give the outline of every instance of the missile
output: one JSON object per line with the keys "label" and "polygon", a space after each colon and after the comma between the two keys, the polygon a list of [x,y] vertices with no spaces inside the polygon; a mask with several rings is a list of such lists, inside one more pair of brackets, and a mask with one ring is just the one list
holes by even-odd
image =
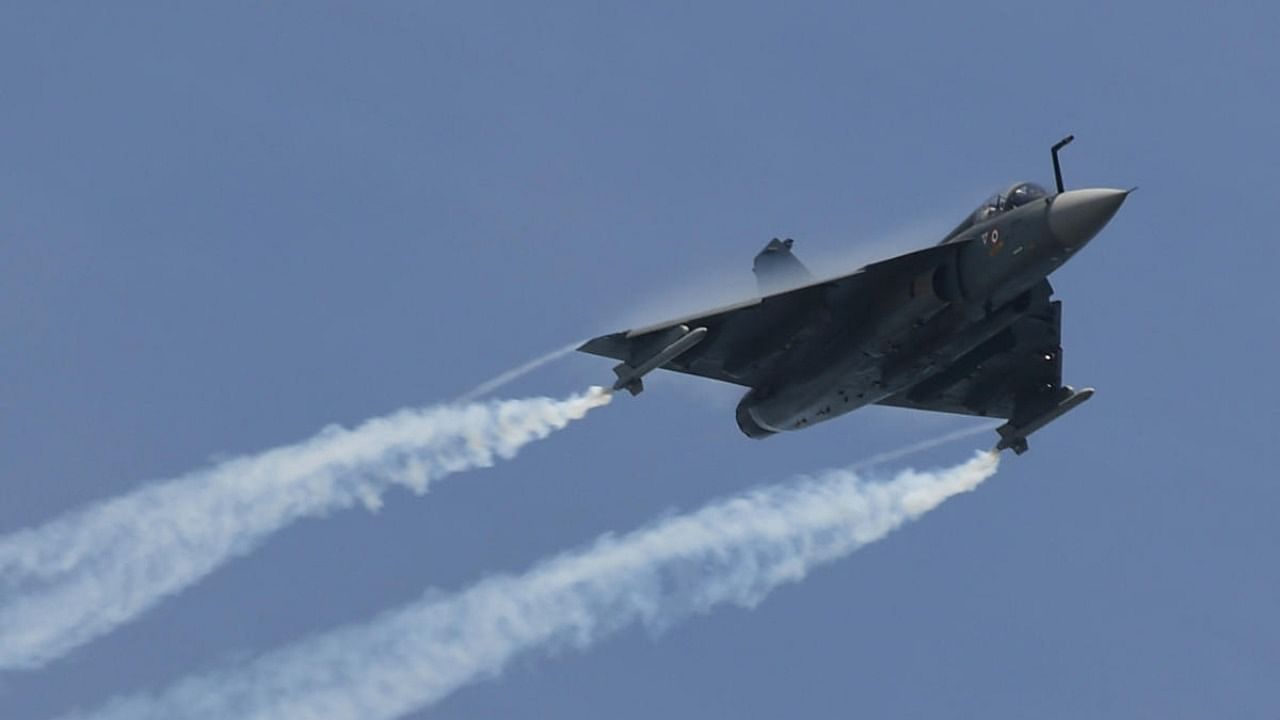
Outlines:
{"label": "missile", "polygon": [[613,391],[625,389],[634,396],[643,391],[642,378],[650,372],[662,366],[688,351],[704,339],[708,328],[700,327],[689,331],[646,360],[635,366],[623,362],[613,369],[618,378],[612,387]]}
{"label": "missile", "polygon": [[1091,398],[1095,392],[1093,388],[1085,388],[1077,391],[1066,385],[1067,394],[1062,400],[1041,414],[1019,425],[1015,425],[1012,420],[996,429],[1001,438],[995,448],[996,452],[1011,448],[1019,456],[1028,450],[1027,437]]}

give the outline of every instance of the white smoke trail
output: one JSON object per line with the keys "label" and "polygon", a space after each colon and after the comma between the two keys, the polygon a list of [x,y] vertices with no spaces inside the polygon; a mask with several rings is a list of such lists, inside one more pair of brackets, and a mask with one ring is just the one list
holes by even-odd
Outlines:
{"label": "white smoke trail", "polygon": [[582,345],[584,341],[580,340],[540,356],[522,365],[501,374],[473,388],[456,399],[455,403],[464,403],[471,402],[490,393],[531,372],[572,352]]}
{"label": "white smoke trail", "polygon": [[583,647],[634,622],[657,628],[726,603],[752,607],[777,586],[801,580],[814,566],[836,560],[936,507],[952,495],[973,490],[996,471],[998,455],[981,453],[957,467],[931,472],[903,471],[886,483],[866,483],[845,469],[787,485],[759,489],[619,537],[606,535],[587,548],[543,562],[522,576],[493,576],[454,596],[432,596],[385,614],[366,624],[349,626],[267,654],[244,667],[186,679],[160,695],[125,697],[83,717],[97,720],[211,718],[328,718],[332,720],[393,718],[433,704],[463,685],[498,674],[514,656],[537,648]]}
{"label": "white smoke trail", "polygon": [[961,429],[892,450],[880,453],[843,468],[851,472],[867,469],[913,455],[926,450],[979,434],[990,432],[1000,425],[1003,421],[996,421]]}
{"label": "white smoke trail", "polygon": [[407,410],[368,421],[351,430],[333,426],[302,443],[236,459],[84,508],[42,525],[0,537],[0,669],[37,668],[141,614],[164,597],[189,586],[232,558],[249,552],[268,535],[301,518],[321,516],[359,502],[376,510],[386,489],[398,484],[422,494],[433,480],[460,471],[493,465],[496,458],[510,458],[525,444],[544,437],[610,400],[611,394],[596,388],[563,400],[540,398]]}

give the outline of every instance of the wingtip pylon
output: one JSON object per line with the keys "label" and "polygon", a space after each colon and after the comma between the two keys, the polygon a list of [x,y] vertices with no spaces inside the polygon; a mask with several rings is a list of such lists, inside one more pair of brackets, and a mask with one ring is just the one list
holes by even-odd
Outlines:
{"label": "wingtip pylon", "polygon": [[1012,419],[999,427],[997,431],[1001,438],[994,448],[996,452],[1011,449],[1017,456],[1025,453],[1029,448],[1027,440],[1029,436],[1083,403],[1092,397],[1096,391],[1092,388],[1075,389],[1065,385],[1061,390],[1063,394],[1060,400],[1049,408],[1030,418],[1016,422]]}
{"label": "wingtip pylon", "polygon": [[617,379],[611,388],[616,391],[625,389],[634,396],[643,392],[644,386],[642,380],[644,376],[687,352],[704,339],[708,332],[705,327],[698,327],[691,330],[682,325],[683,334],[648,358],[634,366],[626,362],[621,363],[613,368]]}

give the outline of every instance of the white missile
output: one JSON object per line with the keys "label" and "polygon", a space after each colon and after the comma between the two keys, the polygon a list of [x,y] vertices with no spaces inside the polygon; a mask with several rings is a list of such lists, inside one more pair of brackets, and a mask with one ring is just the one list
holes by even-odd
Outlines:
{"label": "white missile", "polygon": [[1009,449],[1020,455],[1028,450],[1027,437],[1081,404],[1091,398],[1095,392],[1093,388],[1085,388],[1078,391],[1066,386],[1068,393],[1064,399],[1038,416],[1019,425],[1015,425],[1012,420],[996,429],[1001,439],[994,449],[998,451]]}
{"label": "white missile", "polygon": [[613,368],[618,380],[611,386],[614,391],[625,389],[634,396],[643,391],[642,377],[685,353],[704,339],[707,333],[707,327],[698,327],[686,333],[648,359],[634,366],[624,362]]}

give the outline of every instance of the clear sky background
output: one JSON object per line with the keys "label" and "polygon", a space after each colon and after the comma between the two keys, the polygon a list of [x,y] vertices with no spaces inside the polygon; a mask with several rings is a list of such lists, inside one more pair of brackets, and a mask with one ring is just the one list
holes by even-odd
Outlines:
{"label": "clear sky background", "polygon": [[[584,653],[529,657],[423,714],[435,717],[683,718],[690,717],[1276,717],[1280,710],[1280,488],[1276,199],[1280,190],[1280,11],[1274,3],[687,4],[686,3],[247,3],[5,4],[0,24],[0,534],[229,454],[256,451],[406,406],[442,401],[539,353],[746,284],[752,256],[773,236],[795,237],[797,254],[824,268],[930,244],[988,194],[1022,178],[1052,184],[1048,146],[1069,131],[1079,139],[1063,153],[1067,186],[1142,186],[1100,237],[1052,280],[1064,307],[1065,381],[1099,388],[1097,398],[1039,435],[985,487],[749,610],[725,609],[656,637],[634,629]],[[39,671],[0,675],[0,718],[40,718],[238,660],[418,597],[426,588],[459,589],[493,571],[521,571],[546,555],[749,486],[840,465],[974,421],[873,408],[797,434],[752,443],[735,428],[733,388],[655,376],[639,400],[625,398],[498,468],[443,480],[423,499],[395,490],[379,514],[356,510],[294,526],[137,621]],[[574,356],[503,389],[502,395],[564,394],[610,378],[608,360]],[[914,465],[945,465],[968,457],[973,440],[913,458]]]}

